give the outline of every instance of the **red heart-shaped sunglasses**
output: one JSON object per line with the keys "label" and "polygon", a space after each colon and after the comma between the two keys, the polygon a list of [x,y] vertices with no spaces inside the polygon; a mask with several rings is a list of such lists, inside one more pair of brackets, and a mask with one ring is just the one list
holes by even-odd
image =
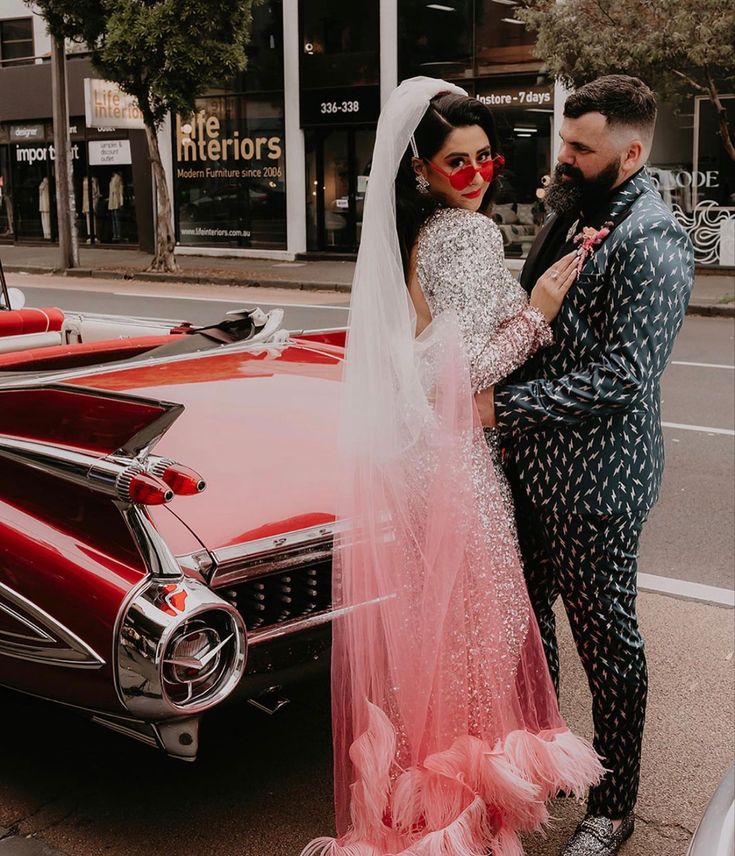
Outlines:
{"label": "red heart-shaped sunglasses", "polygon": [[456,169],[450,172],[444,170],[432,161],[428,161],[429,165],[439,173],[447,178],[453,188],[460,191],[466,189],[474,181],[475,175],[478,171],[484,181],[490,183],[494,176],[501,173],[505,165],[505,158],[499,154],[477,166],[470,164]]}

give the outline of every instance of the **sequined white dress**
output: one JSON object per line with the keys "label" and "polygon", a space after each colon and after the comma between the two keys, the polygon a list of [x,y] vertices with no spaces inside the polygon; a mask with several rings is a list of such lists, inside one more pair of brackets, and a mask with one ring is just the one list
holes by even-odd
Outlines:
{"label": "sequined white dress", "polygon": [[[492,220],[480,213],[457,208],[439,208],[420,231],[417,248],[417,271],[419,283],[434,317],[448,309],[456,313],[468,357],[471,385],[475,392],[494,385],[520,366],[539,348],[552,344],[552,331],[542,313],[529,305],[528,295],[506,266],[501,232]],[[507,510],[512,511],[510,492],[499,458],[500,453],[497,432],[493,429],[485,429],[485,436],[495,464],[498,483]],[[484,462],[477,460],[475,468],[476,481],[484,481]]]}
{"label": "sequined white dress", "polygon": [[542,313],[528,304],[528,295],[506,267],[501,232],[493,221],[481,213],[455,208],[440,208],[423,227],[418,239],[417,270],[420,285],[434,316],[450,308],[456,312],[468,354],[472,387],[476,391],[493,385],[524,363],[540,347],[552,342],[551,330]]}

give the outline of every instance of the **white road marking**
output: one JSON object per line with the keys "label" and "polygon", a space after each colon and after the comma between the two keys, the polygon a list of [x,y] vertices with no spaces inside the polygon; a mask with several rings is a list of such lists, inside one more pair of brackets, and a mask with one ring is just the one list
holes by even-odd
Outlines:
{"label": "white road marking", "polygon": [[735,430],[702,426],[691,425],[678,423],[666,422],[661,422],[662,426],[668,428],[705,433],[712,434],[716,434],[730,436],[735,436]]}
{"label": "white road marking", "polygon": [[673,360],[670,364],[674,365],[694,367],[713,368],[720,369],[735,370],[735,365],[717,364],[704,363],[700,362],[680,361]]}
{"label": "white road marking", "polygon": [[114,292],[113,295],[127,297],[139,297],[188,301],[195,301],[208,303],[213,302],[231,303],[238,305],[270,306],[288,308],[302,308],[319,310],[324,309],[338,310],[345,312],[349,312],[349,306],[342,306],[322,305],[317,303],[311,304],[292,303],[285,301],[278,303],[262,301],[244,300],[238,300],[227,298],[202,297],[182,295],[130,292]]}
{"label": "white road marking", "polygon": [[728,589],[677,579],[644,573],[638,573],[638,586],[641,590],[671,595],[685,599],[702,601],[735,608],[735,593],[732,589]]}

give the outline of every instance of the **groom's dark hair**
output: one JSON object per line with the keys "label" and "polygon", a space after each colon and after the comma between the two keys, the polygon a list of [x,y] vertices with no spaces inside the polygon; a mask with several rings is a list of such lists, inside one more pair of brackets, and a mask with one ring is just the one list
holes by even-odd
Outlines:
{"label": "groom's dark hair", "polygon": [[624,75],[606,75],[581,86],[567,98],[564,108],[564,117],[577,118],[591,112],[598,112],[606,116],[608,127],[631,127],[638,130],[649,147],[653,137],[657,113],[656,99],[654,94],[644,82],[635,77]]}

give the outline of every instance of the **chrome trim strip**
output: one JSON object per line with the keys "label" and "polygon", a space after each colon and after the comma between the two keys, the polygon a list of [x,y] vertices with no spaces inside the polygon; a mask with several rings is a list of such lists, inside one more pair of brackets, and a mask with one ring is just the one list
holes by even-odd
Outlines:
{"label": "chrome trim strip", "polygon": [[[51,443],[0,435],[0,456],[20,464],[111,497],[131,503],[130,488],[131,480],[137,474],[147,472],[145,465],[134,458],[116,454],[100,457],[90,453]],[[129,444],[147,443],[148,447],[140,446],[141,451],[145,450],[160,436],[163,429],[161,419],[157,420],[130,440]],[[164,414],[170,425],[183,408],[176,411],[170,411]],[[169,492],[164,502],[173,497],[173,493],[164,483],[159,484]],[[150,464],[155,464],[157,459],[152,459]]]}
{"label": "chrome trim strip", "polygon": [[332,555],[332,539],[328,538],[289,550],[276,550],[264,555],[249,562],[244,566],[239,562],[215,570],[210,579],[211,588],[219,588],[256,577],[260,577],[276,572],[329,560]]}
{"label": "chrome trim strip", "polygon": [[152,734],[145,734],[143,730],[138,730],[134,728],[128,727],[121,723],[98,715],[92,715],[91,721],[123,735],[140,741],[153,748],[160,748],[159,742],[153,734],[156,732],[154,726],[148,723],[141,722],[141,726],[149,728]]}
{"label": "chrome trim strip", "polygon": [[[322,328],[312,329],[307,329],[293,330],[289,331],[289,336],[294,339],[299,340],[301,336],[323,334],[323,333],[348,332],[349,328],[346,326],[341,326],[339,327]],[[319,343],[310,343],[313,344],[321,344]]]}
{"label": "chrome trim strip", "polygon": [[[211,585],[219,585],[225,579],[230,582],[243,576],[253,576],[242,569],[243,573],[233,578],[230,568],[233,564],[253,561],[300,548],[329,544],[335,535],[348,529],[348,522],[343,520],[315,526],[225,547],[213,551],[216,567],[209,579]],[[191,556],[181,556],[180,561],[187,561]]]}
{"label": "chrome trim strip", "polygon": [[298,619],[269,627],[260,632],[254,631],[249,634],[249,647],[268,642],[325,624],[330,623],[335,619],[342,617],[357,610],[378,604],[385,601],[394,599],[396,594],[382,596],[356,605],[339,608],[325,612],[314,614],[306,618]]}
{"label": "chrome trim strip", "polygon": [[148,586],[151,578],[150,573],[146,573],[139,582],[130,589],[123,600],[118,610],[115,620],[111,642],[111,661],[114,665],[112,670],[114,686],[117,697],[122,707],[126,707],[124,695],[120,683],[120,675],[117,660],[118,649],[122,624],[125,616],[131,604]]}
{"label": "chrome trim strip", "polygon": [[98,457],[85,452],[49,443],[7,436],[0,436],[0,456],[80,486],[89,488],[113,497],[118,497],[118,481],[132,461],[119,461]]}
{"label": "chrome trim strip", "polygon": [[181,570],[168,546],[141,507],[117,501],[116,504],[136,543],[147,569],[152,577],[177,579],[182,576]]}
{"label": "chrome trim strip", "polygon": [[[0,654],[28,661],[49,665],[81,669],[99,668],[105,664],[105,660],[81,638],[40,607],[4,583],[0,582],[0,597],[5,597],[13,606],[0,600],[0,610],[15,619],[20,621],[35,632],[35,637],[25,637],[9,632],[0,631]],[[43,644],[48,642],[53,643],[53,647]],[[28,641],[18,641],[24,638]]]}

